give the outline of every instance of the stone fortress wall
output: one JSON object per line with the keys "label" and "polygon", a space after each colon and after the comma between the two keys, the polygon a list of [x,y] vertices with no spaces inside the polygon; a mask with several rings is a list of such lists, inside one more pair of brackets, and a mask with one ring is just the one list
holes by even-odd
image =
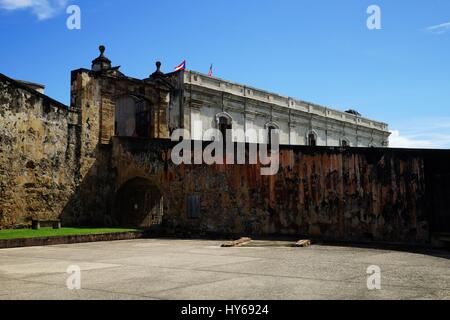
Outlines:
{"label": "stone fortress wall", "polygon": [[[100,56],[94,60],[91,68],[72,71],[70,107],[57,102],[23,82],[19,82],[0,74],[0,228],[29,225],[32,219],[62,219],[65,225],[100,226],[124,225],[146,227],[158,225],[168,232],[178,234],[273,234],[319,236],[335,239],[358,240],[364,239],[409,242],[427,242],[433,232],[449,232],[450,152],[443,150],[416,151],[384,148],[347,148],[353,146],[383,145],[388,137],[387,125],[318,106],[248,88],[188,71],[164,74],[159,63],[155,72],[143,80],[127,77],[105,57],[103,47]],[[201,119],[206,129],[222,123],[221,117],[229,118],[231,128],[261,128],[276,124],[282,132],[281,166],[277,176],[261,177],[259,165],[189,165],[175,166],[170,159],[170,151],[175,144],[168,139],[173,129],[190,128],[194,118]],[[317,133],[317,146],[296,146],[304,143],[311,128]],[[349,139],[348,147],[339,147],[342,136]]]}
{"label": "stone fortress wall", "polygon": [[78,140],[76,126],[78,114],[61,104],[25,85],[0,74],[0,227],[29,224],[31,217],[54,218],[59,216],[76,189],[77,160],[79,156],[77,149]]}

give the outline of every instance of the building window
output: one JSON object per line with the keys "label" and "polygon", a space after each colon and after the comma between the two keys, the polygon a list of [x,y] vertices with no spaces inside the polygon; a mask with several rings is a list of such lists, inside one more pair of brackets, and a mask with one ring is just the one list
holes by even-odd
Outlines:
{"label": "building window", "polygon": [[123,137],[139,137],[148,138],[152,136],[151,127],[152,118],[151,117],[151,108],[149,104],[146,100],[133,96],[125,96],[120,98],[116,101],[115,118],[115,135]]}
{"label": "building window", "polygon": [[279,129],[278,125],[277,125],[273,123],[270,123],[266,124],[266,129],[268,134],[267,141],[268,145],[272,145],[272,139],[273,135],[278,135],[278,139],[279,137]]}
{"label": "building window", "polygon": [[196,195],[189,195],[187,199],[187,215],[188,219],[196,219],[200,218],[200,196]]}
{"label": "building window", "polygon": [[136,135],[139,137],[150,137],[151,135],[151,115],[150,108],[147,107],[147,103],[143,100],[136,102],[136,106],[135,104],[136,110],[135,116],[136,122]]}
{"label": "building window", "polygon": [[317,146],[317,137],[315,133],[314,132],[310,132],[308,135],[308,145],[313,147]]}
{"label": "building window", "polygon": [[224,140],[225,142],[226,140],[227,134],[227,130],[231,130],[232,129],[232,125],[229,122],[227,118],[223,117],[222,116],[219,120],[219,130],[221,133]]}
{"label": "building window", "polygon": [[341,142],[341,147],[345,148],[350,147],[350,144],[348,140],[344,139],[342,139]]}
{"label": "building window", "polygon": [[225,146],[227,139],[227,132],[228,130],[232,130],[232,119],[230,115],[224,112],[217,115],[216,114],[217,128],[221,133],[222,137],[222,141],[223,141]]}
{"label": "building window", "polygon": [[278,129],[274,128],[276,127],[271,126],[268,129],[268,145],[272,145],[272,135],[276,133],[273,132]]}

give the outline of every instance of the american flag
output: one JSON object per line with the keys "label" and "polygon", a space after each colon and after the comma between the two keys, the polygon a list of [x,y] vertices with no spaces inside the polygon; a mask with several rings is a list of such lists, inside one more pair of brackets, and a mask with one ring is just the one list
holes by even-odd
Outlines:
{"label": "american flag", "polygon": [[182,63],[175,68],[175,71],[178,71],[185,70],[186,66],[186,61],[185,59]]}
{"label": "american flag", "polygon": [[211,64],[208,75],[210,77],[214,76],[213,75],[213,65]]}

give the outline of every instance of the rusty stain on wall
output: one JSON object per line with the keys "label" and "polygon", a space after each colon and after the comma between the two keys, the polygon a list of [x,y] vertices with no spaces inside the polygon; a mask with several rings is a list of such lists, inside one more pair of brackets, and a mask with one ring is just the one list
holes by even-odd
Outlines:
{"label": "rusty stain on wall", "polygon": [[[425,179],[425,162],[430,160],[419,151],[413,152],[390,149],[359,149],[283,147],[280,156],[280,172],[275,176],[261,177],[258,165],[189,165],[175,166],[161,155],[170,154],[171,143],[162,141],[136,141],[132,139],[114,138],[112,164],[116,173],[116,188],[134,177],[146,178],[160,188],[164,198],[164,226],[173,232],[189,230],[201,233],[247,234],[260,235],[276,234],[287,235],[307,235],[332,239],[353,240],[372,240],[414,242],[427,242],[430,234],[429,201]],[[200,218],[192,221],[187,218],[185,199],[192,194],[199,194],[202,210]]]}

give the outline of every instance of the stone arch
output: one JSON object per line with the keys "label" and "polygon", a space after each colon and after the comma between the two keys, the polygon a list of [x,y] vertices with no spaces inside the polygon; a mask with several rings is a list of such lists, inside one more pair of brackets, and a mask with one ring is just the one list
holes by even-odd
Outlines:
{"label": "stone arch", "polygon": [[151,137],[153,129],[152,126],[152,112],[151,101],[144,97],[136,95],[121,95],[116,97],[115,98],[115,117],[114,130],[115,136],[130,137]]}
{"label": "stone arch", "polygon": [[124,227],[133,227],[148,228],[162,223],[163,209],[163,195],[158,186],[148,179],[139,177],[135,177],[124,183],[116,192],[114,210],[114,217],[118,225]]}
{"label": "stone arch", "polygon": [[265,129],[267,129],[271,128],[279,130],[280,128],[280,126],[275,122],[267,122],[265,125]]}
{"label": "stone arch", "polygon": [[226,119],[228,125],[232,125],[233,121],[233,119],[231,115],[229,113],[225,112],[221,112],[217,114],[215,118],[216,118],[217,129],[218,128],[219,128],[221,121],[221,119]]}

